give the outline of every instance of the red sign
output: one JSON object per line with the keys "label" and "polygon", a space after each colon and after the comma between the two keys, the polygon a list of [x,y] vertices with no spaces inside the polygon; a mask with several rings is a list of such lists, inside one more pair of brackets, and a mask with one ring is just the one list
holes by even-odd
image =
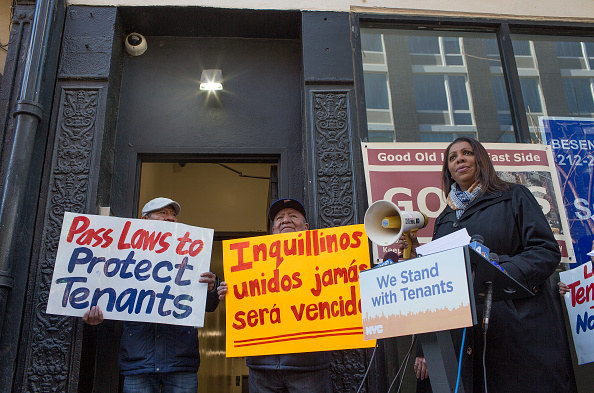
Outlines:
{"label": "red sign", "polygon": [[[404,211],[420,211],[427,215],[430,223],[417,233],[420,244],[431,241],[435,219],[446,206],[445,197],[442,191],[441,174],[443,163],[443,155],[448,143],[362,143],[362,148],[369,204],[381,199],[390,200]],[[504,180],[525,185],[533,194],[540,205],[559,243],[564,262],[569,262],[574,256],[565,210],[560,198],[561,194],[555,167],[550,150],[546,145],[526,144],[509,144],[493,143],[484,145],[488,152],[498,174]],[[396,251],[396,246],[375,246],[374,253],[375,260],[380,262],[387,251]]]}

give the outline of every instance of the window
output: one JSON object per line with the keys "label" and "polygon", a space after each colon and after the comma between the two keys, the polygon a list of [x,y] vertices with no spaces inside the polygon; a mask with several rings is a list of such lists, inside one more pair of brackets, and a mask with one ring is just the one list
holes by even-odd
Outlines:
{"label": "window", "polygon": [[[527,40],[517,39],[512,42],[513,49],[520,81],[525,110],[528,117],[529,127],[533,133],[537,132],[536,128],[538,124],[538,117],[544,115],[543,108],[543,100],[540,88],[538,71],[536,67],[537,62],[534,53],[533,47],[531,42]],[[500,121],[501,130],[506,132],[502,137],[501,141],[515,141],[515,137],[513,133],[512,117],[508,102],[508,96],[503,75],[503,70],[500,62],[489,67],[491,74],[496,96],[497,115]],[[489,58],[494,58],[500,54],[497,49],[497,44],[495,40],[489,40],[487,45]]]}
{"label": "window", "polygon": [[[525,124],[524,115],[529,127],[518,131],[534,140],[540,140],[538,116],[569,116],[594,117],[594,38],[520,34],[513,34],[506,38],[511,39],[516,67],[509,76],[504,74],[503,61],[495,33],[433,30],[367,27],[363,25],[361,29],[362,58],[369,141],[448,141],[462,135],[473,136],[484,142],[512,142],[516,141],[514,124]],[[508,99],[519,95],[524,104],[523,113],[521,107],[515,122]],[[518,91],[509,91],[505,79],[520,80]]]}
{"label": "window", "polygon": [[[513,137],[508,104],[501,105],[502,116],[498,116],[497,103],[507,99],[504,89],[499,91],[500,96],[496,96],[498,86],[490,82],[492,67],[497,67],[501,75],[500,59],[494,34],[363,28],[362,33],[362,55],[369,134],[369,140],[373,141],[377,134],[372,134],[370,130],[377,130],[381,124],[376,113],[369,113],[380,109],[390,111],[390,116],[384,118],[382,140],[415,141],[413,140],[434,141],[452,140],[455,136],[485,134],[483,140],[498,141],[508,134]],[[372,71],[379,72],[381,62],[381,72],[386,74],[387,87],[370,75]],[[389,107],[377,101],[387,93]],[[382,61],[378,62],[380,51]]]}
{"label": "window", "polygon": [[388,70],[384,47],[383,36],[378,34],[370,34],[362,33],[361,37],[362,47],[362,56],[365,60],[363,69],[364,73],[364,80],[366,103],[366,111],[368,122],[368,135],[370,140],[379,141],[393,141],[394,125],[392,116],[390,87],[388,77]]}
{"label": "window", "polygon": [[567,100],[569,112],[573,115],[580,116],[591,116],[594,111],[594,103],[593,92],[594,80],[591,78],[564,78],[563,83],[563,88],[565,96]]}
{"label": "window", "polygon": [[365,91],[367,99],[367,108],[374,109],[389,109],[389,99],[387,79],[387,73],[365,73],[364,75]]}
{"label": "window", "polygon": [[512,35],[513,42],[527,43],[532,50],[532,68],[521,68],[518,54],[514,45],[515,58],[518,63],[518,71],[522,78],[521,82],[522,93],[531,131],[538,134],[538,116],[542,115],[555,116],[594,116],[594,43],[594,39],[582,37],[567,37]]}

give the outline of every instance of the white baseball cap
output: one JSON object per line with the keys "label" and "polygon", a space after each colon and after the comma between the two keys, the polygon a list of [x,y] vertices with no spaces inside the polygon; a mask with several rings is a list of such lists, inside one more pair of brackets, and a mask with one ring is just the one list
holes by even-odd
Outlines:
{"label": "white baseball cap", "polygon": [[145,204],[142,210],[142,217],[146,216],[152,212],[171,205],[174,209],[177,216],[181,210],[181,205],[177,202],[169,198],[162,197],[158,197],[151,200]]}

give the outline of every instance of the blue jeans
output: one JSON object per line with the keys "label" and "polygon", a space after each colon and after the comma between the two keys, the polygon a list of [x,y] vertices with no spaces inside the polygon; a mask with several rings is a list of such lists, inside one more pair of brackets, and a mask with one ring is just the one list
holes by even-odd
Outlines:
{"label": "blue jeans", "polygon": [[249,393],[332,393],[332,388],[330,370],[326,369],[309,371],[266,370],[261,370],[249,368]]}
{"label": "blue jeans", "polygon": [[194,372],[172,372],[168,373],[153,373],[130,375],[124,376],[124,380],[123,393],[196,393],[198,386],[197,374]]}

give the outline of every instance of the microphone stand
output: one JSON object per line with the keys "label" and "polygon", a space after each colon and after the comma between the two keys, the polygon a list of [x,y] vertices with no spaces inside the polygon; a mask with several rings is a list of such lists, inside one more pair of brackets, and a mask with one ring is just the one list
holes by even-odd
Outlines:
{"label": "microphone stand", "polygon": [[493,284],[490,280],[484,283],[486,289],[486,293],[484,301],[483,320],[483,347],[482,356],[483,370],[484,392],[488,393],[487,383],[486,364],[485,360],[486,358],[486,351],[487,333],[489,324],[489,320],[491,311],[493,291]]}
{"label": "microphone stand", "polygon": [[484,283],[486,291],[484,302],[483,323],[483,335],[486,336],[488,328],[489,320],[491,311],[493,291],[493,284],[490,280]]}

